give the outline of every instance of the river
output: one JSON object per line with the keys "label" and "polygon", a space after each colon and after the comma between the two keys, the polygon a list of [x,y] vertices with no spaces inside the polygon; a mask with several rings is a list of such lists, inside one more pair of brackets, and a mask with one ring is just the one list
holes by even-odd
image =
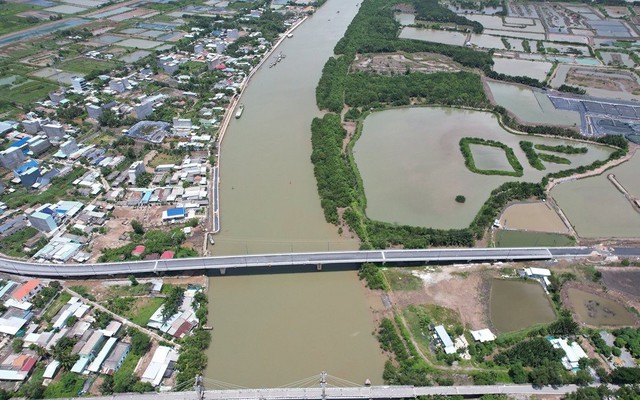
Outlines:
{"label": "river", "polygon": [[[264,67],[254,75],[241,100],[245,107],[242,117],[231,122],[222,145],[220,194],[221,232],[215,236],[216,244],[209,249],[215,255],[277,252],[356,249],[358,241],[339,237],[336,227],[325,222],[321,207],[311,162],[310,124],[313,118],[322,115],[315,104],[315,89],[323,66],[356,13],[359,0],[330,0],[295,31],[293,39],[286,39],[276,52],[287,56],[273,68]],[[214,327],[205,376],[209,387],[212,379],[248,387],[276,387],[319,374],[323,369],[332,375],[361,384],[369,377],[373,383],[381,383],[384,358],[372,333],[375,328],[365,292],[354,271],[344,272],[322,272],[291,275],[229,276],[211,278],[209,287],[210,321]]]}

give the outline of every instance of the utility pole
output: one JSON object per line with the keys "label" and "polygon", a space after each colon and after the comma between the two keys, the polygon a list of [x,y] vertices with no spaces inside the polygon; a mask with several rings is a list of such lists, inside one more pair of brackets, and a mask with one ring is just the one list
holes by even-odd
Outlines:
{"label": "utility pole", "polygon": [[322,400],[326,400],[326,393],[327,377],[327,373],[324,371],[322,371],[320,378],[320,383],[322,390]]}

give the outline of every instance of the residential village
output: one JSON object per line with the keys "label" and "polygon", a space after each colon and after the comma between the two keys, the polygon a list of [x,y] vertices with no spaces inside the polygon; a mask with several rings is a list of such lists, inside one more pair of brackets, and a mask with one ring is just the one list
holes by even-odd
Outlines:
{"label": "residential village", "polygon": [[[179,358],[177,341],[191,335],[196,328],[203,332],[199,317],[206,321],[206,297],[201,286],[189,285],[185,287],[163,283],[162,279],[139,280],[131,277],[127,282],[112,282],[102,291],[106,296],[102,307],[87,286],[63,287],[60,282],[32,279],[22,282],[2,280],[0,290],[0,298],[4,304],[0,324],[0,388],[9,391],[17,390],[29,398],[53,397],[89,394],[109,394],[115,392],[169,390],[176,386],[176,368]],[[133,314],[122,313],[119,304],[124,300],[132,310]],[[179,379],[182,385],[193,385],[192,381]],[[75,291],[83,293],[77,296]]]}
{"label": "residential village", "polygon": [[294,5],[275,1],[267,7],[250,8],[260,3],[222,2],[215,7],[197,6],[184,7],[184,18],[174,18],[171,27],[174,38],[154,52],[139,49],[128,62],[114,62],[113,46],[95,46],[107,31],[135,31],[126,23],[112,20],[107,27],[74,29],[56,34],[54,41],[87,50],[73,58],[82,64],[87,73],[62,72],[54,77],[58,88],[29,104],[13,103],[14,112],[0,113],[15,119],[0,118],[0,167],[0,251],[10,256],[54,263],[111,261],[195,256],[206,252],[206,232],[218,230],[217,213],[216,163],[219,128],[235,111],[235,101],[252,68],[264,60],[276,41],[285,39],[285,30],[314,11],[304,0]]}
{"label": "residential village", "polygon": [[[217,230],[217,174],[218,142],[221,129],[237,112],[237,99],[254,67],[269,60],[274,44],[291,36],[290,28],[315,11],[308,1],[247,2],[243,0],[186,5],[181,2],[144,2],[122,6],[100,3],[97,11],[87,10],[89,24],[58,31],[39,39],[36,27],[33,40],[0,45],[2,94],[0,100],[0,253],[10,257],[57,264],[181,258],[206,254],[207,233]],[[9,393],[28,398],[42,398],[190,389],[207,362],[202,353],[210,343],[205,277],[125,280],[63,282],[9,277],[0,281],[0,396]],[[60,5],[68,13],[84,14],[83,8]]]}

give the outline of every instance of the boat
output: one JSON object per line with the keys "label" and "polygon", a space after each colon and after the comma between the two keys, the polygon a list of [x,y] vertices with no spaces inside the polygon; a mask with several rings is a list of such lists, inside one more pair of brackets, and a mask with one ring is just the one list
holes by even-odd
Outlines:
{"label": "boat", "polygon": [[213,330],[213,327],[211,326],[206,325],[201,329],[206,330]]}
{"label": "boat", "polygon": [[286,35],[288,39],[289,38],[292,38],[293,37],[293,33],[290,33]]}
{"label": "boat", "polygon": [[239,119],[242,115],[244,109],[244,105],[242,104],[241,103],[235,115],[236,120],[237,119]]}

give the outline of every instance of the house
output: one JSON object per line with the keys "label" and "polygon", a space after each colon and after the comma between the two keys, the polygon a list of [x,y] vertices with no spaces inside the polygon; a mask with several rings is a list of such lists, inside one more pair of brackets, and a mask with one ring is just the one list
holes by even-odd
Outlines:
{"label": "house", "polygon": [[120,342],[115,345],[113,350],[109,356],[105,361],[102,366],[101,372],[105,374],[112,375],[118,370],[124,361],[130,350],[131,347],[128,343]]}
{"label": "house", "polygon": [[547,278],[551,276],[551,272],[549,269],[541,268],[536,268],[530,267],[528,268],[524,268],[523,271],[524,275],[528,278],[535,279],[542,279]]}
{"label": "house", "polygon": [[43,287],[39,279],[31,279],[23,284],[13,292],[12,297],[15,300],[19,302],[29,301],[31,299],[43,289]]}
{"label": "house", "polygon": [[474,340],[482,343],[494,341],[497,337],[488,329],[481,329],[483,330],[471,331],[470,332]]}
{"label": "house", "polygon": [[148,382],[157,387],[161,382],[168,368],[178,360],[178,353],[170,347],[164,346],[159,346],[154,353],[151,362],[143,373],[141,380],[143,382]]}
{"label": "house", "polygon": [[104,334],[109,337],[114,337],[118,332],[122,326],[122,323],[118,321],[114,320],[112,320],[103,331]]}
{"label": "house", "polygon": [[174,221],[186,218],[186,209],[182,207],[178,208],[170,208],[163,212],[162,220],[163,222],[170,221]]}
{"label": "house", "polygon": [[576,372],[579,368],[579,360],[583,358],[588,358],[587,354],[584,351],[577,342],[573,341],[570,345],[566,339],[554,338],[550,338],[549,341],[555,349],[560,349],[566,354],[562,359],[562,363],[566,370],[570,370]]}
{"label": "house", "polygon": [[90,372],[94,372],[94,373],[99,371],[102,365],[111,352],[115,345],[118,339],[114,337],[110,337],[100,351],[96,357],[87,369]]}
{"label": "house", "polygon": [[174,252],[172,251],[166,250],[168,251],[164,251],[160,257],[160,259],[173,259],[174,257]]}
{"label": "house", "polygon": [[52,379],[56,374],[60,366],[60,362],[56,360],[52,360],[47,366],[43,375],[43,378],[48,379]]}
{"label": "house", "polygon": [[452,354],[456,353],[455,347],[451,338],[442,325],[437,325],[434,329],[436,333],[436,337],[438,338],[442,345],[446,354]]}
{"label": "house", "polygon": [[139,245],[137,246],[136,246],[134,250],[131,252],[132,256],[140,256],[144,253],[145,249],[145,246]]}

